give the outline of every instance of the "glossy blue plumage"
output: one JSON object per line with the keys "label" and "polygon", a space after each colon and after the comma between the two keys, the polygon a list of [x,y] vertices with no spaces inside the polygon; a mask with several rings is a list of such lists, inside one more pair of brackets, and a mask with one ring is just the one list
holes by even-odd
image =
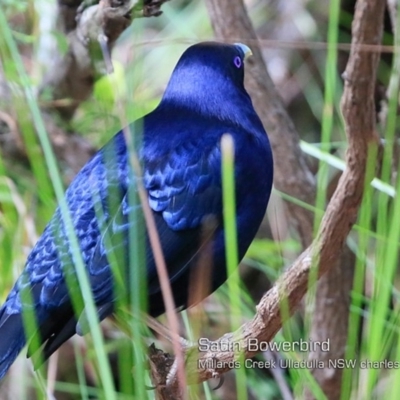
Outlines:
{"label": "glossy blue plumage", "polygon": [[[159,106],[142,120],[135,122],[132,128],[143,130],[140,158],[144,168],[143,180],[159,233],[177,307],[188,306],[188,289],[191,270],[198,266],[202,222],[209,215],[215,216],[216,226],[210,243],[213,265],[211,280],[211,292],[226,280],[224,237],[222,217],[221,162],[220,141],[222,134],[231,133],[235,143],[235,168],[239,259],[243,257],[255,234],[265,213],[271,189],[273,171],[271,150],[266,134],[243,85],[244,66],[237,67],[236,58],[245,59],[241,46],[203,43],[191,47],[184,53],[175,69]],[[115,298],[111,273],[107,256],[112,249],[105,245],[105,235],[119,239],[111,242],[114,252],[127,252],[130,226],[128,215],[132,206],[128,202],[127,187],[136,187],[136,181],[128,167],[126,146],[123,134],[119,133],[91,159],[78,174],[65,193],[101,320],[112,312]],[[0,379],[4,375],[26,342],[22,324],[20,291],[23,287],[29,289],[33,298],[46,358],[76,332],[82,333],[83,326],[74,315],[64,276],[73,264],[68,242],[63,226],[60,210],[58,208],[27,260],[25,270],[0,310]],[[146,268],[148,276],[149,313],[154,316],[165,312],[151,249],[146,243]],[[124,273],[135,273],[134,265]]]}

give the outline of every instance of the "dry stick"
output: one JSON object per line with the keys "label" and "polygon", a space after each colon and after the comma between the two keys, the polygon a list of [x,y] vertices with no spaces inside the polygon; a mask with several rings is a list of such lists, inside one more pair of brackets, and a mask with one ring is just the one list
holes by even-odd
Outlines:
{"label": "dry stick", "polygon": [[[248,350],[249,339],[260,341],[270,341],[282,326],[281,307],[282,300],[288,302],[290,314],[293,313],[307,289],[308,279],[312,265],[312,255],[319,257],[319,277],[332,268],[347,236],[357,217],[358,210],[362,200],[368,151],[371,145],[378,145],[378,136],[376,132],[373,93],[379,55],[360,51],[357,45],[361,43],[379,44],[382,32],[382,20],[384,1],[361,0],[357,2],[353,29],[352,48],[349,61],[344,75],[345,85],[342,101],[342,110],[344,114],[349,145],[346,155],[347,167],[329,204],[318,234],[312,245],[303,252],[289,269],[263,297],[257,307],[257,313],[251,321],[243,325],[237,332],[226,334],[215,342],[215,349],[222,342],[230,341],[233,349],[238,345],[243,349],[246,359],[253,356],[257,353]],[[189,383],[201,382],[211,378],[217,373],[223,373],[229,370],[229,363],[234,360],[235,355],[233,351],[216,352],[208,351],[198,359],[191,359],[187,364],[187,378]],[[220,362],[217,368],[199,368],[200,362],[204,365],[212,365],[216,359]],[[179,396],[173,398],[179,400]]]}
{"label": "dry stick", "polygon": [[[293,398],[289,385],[288,381],[286,379],[284,370],[278,362],[276,367],[270,368],[270,372],[278,386],[283,400],[293,400]],[[278,360],[282,359],[281,355],[278,351],[267,350],[262,353],[263,358],[268,362],[273,362],[274,360]]]}
{"label": "dry stick", "polygon": [[[161,289],[162,296],[164,303],[169,326],[173,334],[172,341],[174,352],[176,356],[174,367],[176,370],[174,382],[175,390],[178,391],[182,398],[186,398],[186,380],[184,368],[184,361],[183,352],[180,341],[176,338],[179,336],[179,324],[167,268],[158,232],[153,214],[148,202],[148,195],[139,178],[137,183],[140,200],[142,206],[150,244],[152,249]],[[131,161],[137,176],[142,176],[140,165],[136,156],[131,155]]]}

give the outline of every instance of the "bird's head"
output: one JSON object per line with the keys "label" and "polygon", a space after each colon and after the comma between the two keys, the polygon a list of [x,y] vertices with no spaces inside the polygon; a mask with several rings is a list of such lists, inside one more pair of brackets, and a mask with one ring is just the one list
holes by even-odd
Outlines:
{"label": "bird's head", "polygon": [[231,45],[214,42],[203,42],[190,47],[183,53],[174,70],[163,97],[162,103],[173,103],[185,107],[195,108],[197,112],[202,112],[208,114],[224,113],[223,108],[228,107],[232,108],[236,104],[243,106],[243,101],[251,101],[244,87],[244,61],[251,54],[251,50],[245,45],[239,43]]}

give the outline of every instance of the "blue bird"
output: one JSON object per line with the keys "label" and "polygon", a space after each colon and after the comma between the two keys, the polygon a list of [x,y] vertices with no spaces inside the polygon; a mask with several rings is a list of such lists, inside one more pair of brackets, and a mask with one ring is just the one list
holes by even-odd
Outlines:
{"label": "blue bird", "polygon": [[[195,270],[205,266],[198,262],[207,247],[211,255],[212,267],[208,292],[201,294],[203,298],[218,288],[227,279],[224,237],[221,177],[221,136],[227,133],[233,136],[235,147],[235,180],[238,241],[238,259],[242,259],[257,231],[264,216],[272,187],[273,161],[268,137],[244,87],[244,61],[251,49],[242,44],[229,45],[211,42],[192,45],[184,52],[175,68],[159,105],[155,110],[131,125],[131,133],[140,129],[143,133],[138,152],[143,169],[142,179],[158,230],[176,306],[182,308],[190,306],[190,278]],[[109,260],[111,252],[123,259],[125,278],[138,272],[138,266],[132,265],[128,269],[127,254],[131,227],[136,222],[128,217],[135,206],[129,203],[128,188],[136,188],[137,181],[129,166],[129,154],[124,134],[120,131],[82,168],[70,185],[65,195],[100,319],[104,319],[115,311],[117,297]],[[66,274],[74,275],[72,254],[61,212],[59,207],[27,259],[25,268],[0,310],[0,379],[4,376],[24,346],[35,336],[41,344],[42,358],[46,359],[75,333],[84,333],[81,317],[74,309],[66,281]],[[151,246],[146,236],[145,252],[147,277],[148,313],[153,316],[161,315],[165,310]],[[39,332],[24,333],[22,313],[24,306],[35,311]],[[205,220],[211,216],[214,222],[212,233],[207,246],[202,246],[202,227]],[[23,293],[30,293],[31,302],[27,302]],[[107,245],[106,236],[112,239]]]}

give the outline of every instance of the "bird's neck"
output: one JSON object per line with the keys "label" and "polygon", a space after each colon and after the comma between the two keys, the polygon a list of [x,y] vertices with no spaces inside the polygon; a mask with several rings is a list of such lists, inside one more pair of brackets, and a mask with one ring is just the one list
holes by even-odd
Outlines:
{"label": "bird's neck", "polygon": [[204,84],[204,79],[197,81],[193,81],[183,80],[184,83],[176,82],[170,83],[167,88],[159,106],[159,110],[181,110],[181,112],[194,113],[209,118],[217,119],[246,129],[259,121],[254,109],[250,98],[244,88],[239,90],[229,82],[222,85],[221,82],[217,82]]}

